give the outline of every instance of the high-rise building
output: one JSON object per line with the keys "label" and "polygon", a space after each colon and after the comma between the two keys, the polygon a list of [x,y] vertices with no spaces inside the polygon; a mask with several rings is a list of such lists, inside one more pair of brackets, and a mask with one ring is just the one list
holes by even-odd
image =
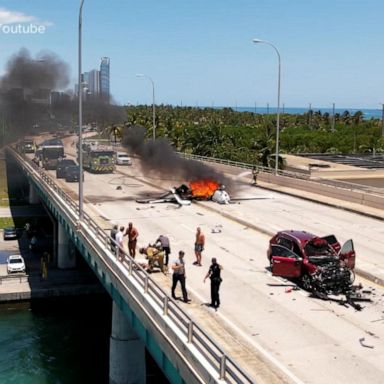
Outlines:
{"label": "high-rise building", "polygon": [[96,70],[92,70],[84,73],[83,77],[84,83],[86,83],[85,87],[87,88],[87,96],[91,98],[94,98],[99,96],[100,92],[100,71]]}
{"label": "high-rise building", "polygon": [[100,94],[103,100],[104,100],[109,103],[110,97],[110,59],[107,57],[103,57],[101,58],[100,71]]}

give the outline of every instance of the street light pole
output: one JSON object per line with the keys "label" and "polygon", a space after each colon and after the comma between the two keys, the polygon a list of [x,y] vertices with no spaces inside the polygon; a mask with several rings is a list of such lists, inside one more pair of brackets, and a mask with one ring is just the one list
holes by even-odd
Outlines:
{"label": "street light pole", "polygon": [[276,46],[270,42],[258,39],[253,39],[253,42],[257,44],[258,43],[264,43],[271,46],[275,51],[277,55],[278,59],[278,81],[277,102],[277,111],[276,132],[276,144],[275,165],[275,173],[277,176],[278,172],[279,148],[279,142],[280,120],[280,94],[281,72],[281,59],[280,54]]}
{"label": "street light pole", "polygon": [[82,91],[83,93],[81,76],[82,68],[82,11],[84,0],[81,0],[79,12],[78,35],[78,99],[79,103],[78,110],[79,137],[78,143],[79,165],[80,172],[79,183],[79,221],[81,222],[83,219],[83,162],[82,145],[83,141],[82,132]]}
{"label": "street light pole", "polygon": [[382,104],[382,137],[384,137],[384,104]]}
{"label": "street light pole", "polygon": [[153,127],[153,141],[155,141],[156,137],[156,122],[155,103],[155,89],[154,82],[151,77],[143,74],[136,74],[137,77],[144,77],[150,80],[150,81],[152,85],[152,109]]}

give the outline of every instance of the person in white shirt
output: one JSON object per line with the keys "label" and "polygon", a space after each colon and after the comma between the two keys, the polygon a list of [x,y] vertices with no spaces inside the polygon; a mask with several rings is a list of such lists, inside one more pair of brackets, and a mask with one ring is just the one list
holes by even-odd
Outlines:
{"label": "person in white shirt", "polygon": [[125,258],[124,245],[123,241],[124,235],[124,226],[120,226],[120,228],[115,237],[118,248],[118,259],[122,262],[123,262]]}
{"label": "person in white shirt", "polygon": [[173,262],[172,266],[173,272],[172,296],[173,299],[176,299],[175,293],[175,289],[178,281],[179,282],[180,281],[183,297],[183,301],[186,303],[190,302],[189,301],[187,291],[185,285],[185,270],[184,253],[183,251],[179,251],[179,258]]}

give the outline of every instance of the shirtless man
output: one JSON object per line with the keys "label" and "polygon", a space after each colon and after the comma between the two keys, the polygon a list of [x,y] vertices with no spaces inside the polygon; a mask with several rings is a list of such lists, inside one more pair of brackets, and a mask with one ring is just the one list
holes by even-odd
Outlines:
{"label": "shirtless man", "polygon": [[135,258],[136,251],[137,239],[139,234],[136,228],[134,227],[133,226],[132,222],[129,222],[128,226],[124,235],[124,236],[128,236],[128,247],[129,253],[132,258]]}
{"label": "shirtless man", "polygon": [[202,251],[204,250],[205,240],[205,236],[202,232],[200,227],[197,227],[195,243],[194,248],[195,252],[196,260],[193,264],[198,266],[202,266],[201,262],[202,256]]}

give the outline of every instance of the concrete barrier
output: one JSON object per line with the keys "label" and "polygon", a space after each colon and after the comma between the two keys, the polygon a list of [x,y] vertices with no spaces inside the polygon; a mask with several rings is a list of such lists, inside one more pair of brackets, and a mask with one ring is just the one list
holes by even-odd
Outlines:
{"label": "concrete barrier", "polygon": [[373,208],[384,209],[384,197],[377,195],[370,194],[360,191],[355,191],[334,186],[319,183],[308,180],[299,179],[266,173],[260,173],[257,180],[278,185],[284,187],[321,195],[349,202],[368,206]]}

